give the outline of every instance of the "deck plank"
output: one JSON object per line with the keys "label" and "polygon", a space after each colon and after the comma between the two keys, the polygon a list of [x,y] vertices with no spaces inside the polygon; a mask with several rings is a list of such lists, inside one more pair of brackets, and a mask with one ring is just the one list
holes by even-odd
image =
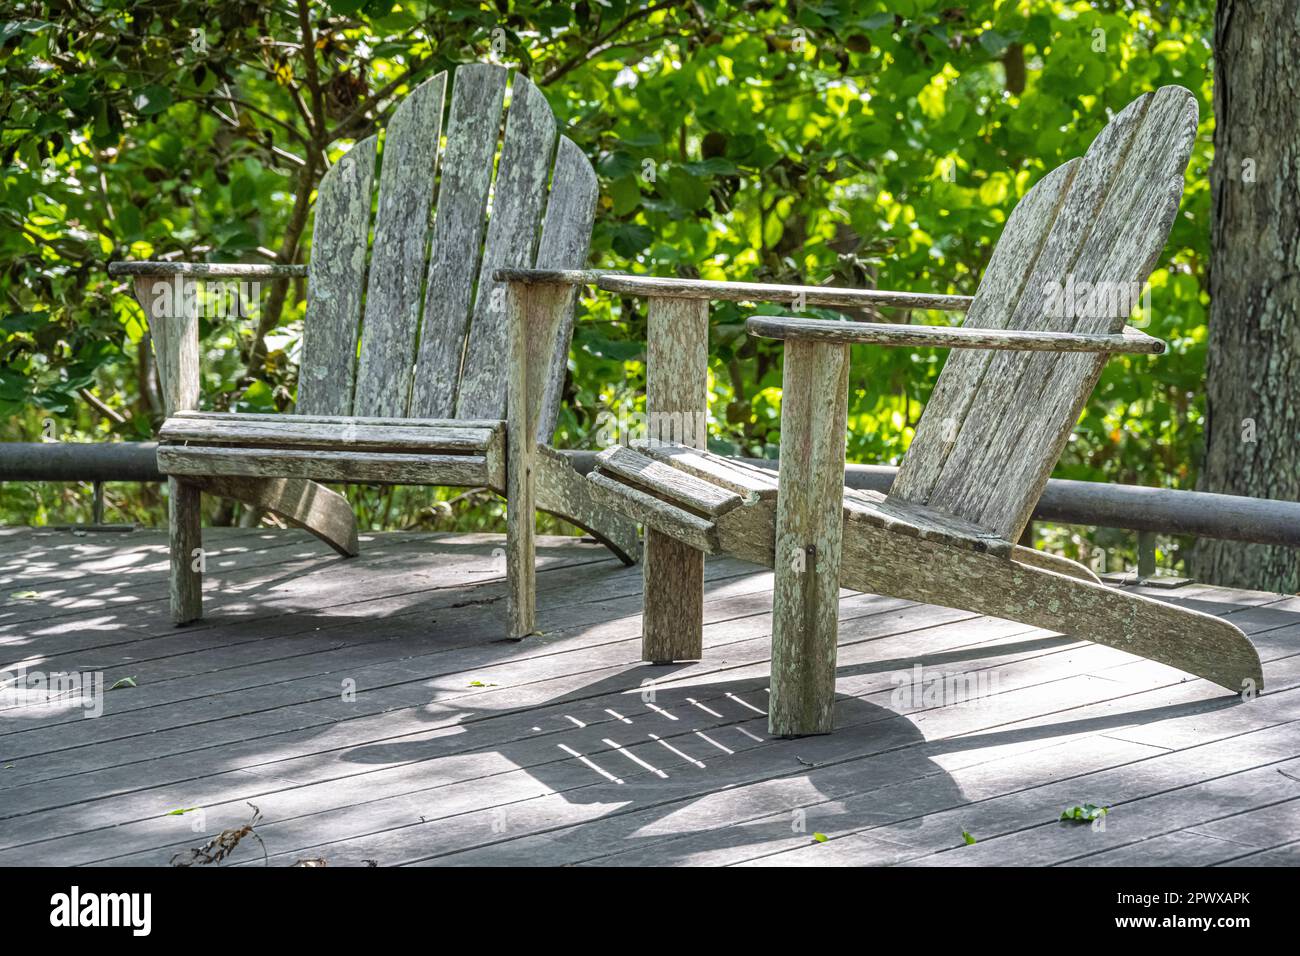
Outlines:
{"label": "deck plank", "polygon": [[[105,697],[105,715],[88,721],[67,700],[46,705],[0,700],[0,864],[160,864],[223,827],[246,823],[252,801],[265,815],[258,828],[276,865],[311,856],[346,864],[480,865],[1108,864],[1295,865],[1300,848],[1291,838],[1300,801],[1300,603],[1294,596],[1193,586],[1152,595],[1233,619],[1259,646],[1270,690],[1242,705],[1205,683],[1115,650],[964,612],[842,591],[835,734],[777,741],[765,733],[772,575],[728,558],[708,561],[704,660],[658,668],[640,661],[641,576],[580,539],[542,539],[538,581],[541,637],[502,642],[496,624],[505,593],[498,535],[372,534],[358,559],[342,561],[305,534],[267,529],[212,529],[206,621],[178,630],[166,618],[166,536],[153,530],[113,536],[0,528],[0,666],[103,671],[107,682],[133,675],[138,686]],[[981,700],[966,704],[908,698],[918,662],[927,670],[997,675]],[[1092,799],[1117,803],[1105,835],[1058,825],[1059,803]],[[202,806],[203,832],[169,810]],[[261,864],[260,852],[239,850],[232,863]],[[964,826],[981,840],[971,848],[959,840]],[[340,692],[355,680],[355,700]]]}

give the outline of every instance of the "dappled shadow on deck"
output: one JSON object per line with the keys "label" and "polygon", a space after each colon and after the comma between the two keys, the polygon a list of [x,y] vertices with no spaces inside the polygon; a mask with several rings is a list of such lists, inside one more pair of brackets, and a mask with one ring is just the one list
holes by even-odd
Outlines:
{"label": "dappled shadow on deck", "polygon": [[[218,553],[209,569],[208,616],[200,625],[176,629],[166,619],[165,541],[157,534],[85,545],[27,537],[0,560],[5,593],[36,592],[0,608],[4,665],[103,671],[107,684],[132,676],[136,686],[106,694],[103,718],[82,720],[75,699],[0,710],[0,817],[6,820],[0,863],[164,863],[261,809],[260,836],[273,865],[310,857],[348,864],[691,864],[780,860],[828,835],[826,861],[897,864],[961,846],[963,822],[950,817],[998,793],[1050,783],[1054,765],[1084,773],[1160,754],[1162,745],[1134,742],[1132,730],[1188,720],[1232,721],[1242,706],[1203,684],[1180,688],[1176,672],[1059,636],[871,596],[849,596],[843,604],[835,734],[776,741],[766,731],[770,574],[735,562],[710,562],[705,661],[661,668],[639,662],[640,569],[621,567],[596,546],[548,538],[542,550],[540,635],[520,643],[501,640],[504,589],[499,537],[388,534],[363,543],[363,557],[345,562],[302,534],[249,532],[213,539]],[[915,666],[927,671],[1001,673],[1005,683],[980,700],[934,705],[903,694]],[[1269,633],[1289,633],[1300,614],[1254,597],[1232,612]],[[262,847],[249,842],[228,863],[261,865]],[[1048,822],[1058,809],[1046,795],[1025,824]],[[1187,605],[1223,613],[1221,601],[1191,600]]]}

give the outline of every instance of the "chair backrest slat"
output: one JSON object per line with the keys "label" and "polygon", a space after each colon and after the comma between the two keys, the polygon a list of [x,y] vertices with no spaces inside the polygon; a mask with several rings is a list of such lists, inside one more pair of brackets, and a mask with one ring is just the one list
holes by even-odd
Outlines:
{"label": "chair backrest slat", "polygon": [[453,75],[451,105],[428,268],[423,321],[409,413],[414,417],[451,418],[455,413],[455,402],[486,221],[486,208],[500,128],[508,71],[503,67],[486,64],[461,65]]}
{"label": "chair backrest slat", "polygon": [[308,311],[310,326],[304,333],[300,363],[297,410],[308,415],[347,415],[351,411],[358,331],[366,272],[366,263],[377,140],[373,136],[359,142],[323,177],[318,192],[313,230],[313,250],[308,269]]}
{"label": "chair backrest slat", "polygon": [[[560,270],[581,269],[586,264],[599,190],[595,172],[579,148],[565,136],[560,136],[552,182],[535,265],[537,269]],[[576,289],[570,287],[567,294],[569,304],[557,312],[557,323],[548,341],[536,343],[536,347],[550,349],[551,365],[545,380],[538,420],[537,440],[547,444],[553,439],[567,370],[568,344],[571,340],[575,310]]]}
{"label": "chair backrest slat", "polygon": [[[491,64],[469,64],[454,72],[443,147],[440,142],[448,74],[439,74],[411,91],[395,112],[384,139],[373,245],[367,242],[376,166],[375,138],[356,144],[323,179],[317,204],[300,372],[299,412],[318,415],[496,420],[505,418],[507,329],[504,288],[493,276],[501,268],[582,269],[586,264],[598,192],[594,170],[577,146],[560,135],[546,98],[528,79]],[[549,374],[537,387],[539,440],[547,441],[554,432],[565,374],[576,293],[561,289],[547,291],[549,324],[532,347],[548,348]],[[511,102],[502,119],[507,83]]]}
{"label": "chair backrest slat", "polygon": [[456,418],[503,419],[506,409],[505,382],[507,347],[503,286],[492,277],[496,269],[533,266],[556,138],[555,118],[545,98],[527,78],[516,75],[512,86],[505,133],[494,189],[471,323],[467,339],[456,407]]}
{"label": "chair backrest slat", "polygon": [[406,415],[420,312],[447,74],[442,73],[421,84],[404,99],[391,118],[384,138],[378,203],[352,412],[360,416],[399,417]]}
{"label": "chair backrest slat", "polygon": [[[969,313],[967,325],[1101,333],[1121,330],[1137,291],[1145,283],[1166,241],[1182,194],[1183,176],[1196,133],[1197,111],[1193,94],[1178,87],[1166,87],[1133,102],[1104,129],[1081,160],[1071,162],[1044,179],[1022,200],[1006,227]],[[966,519],[1002,537],[1015,541],[1026,524],[1106,359],[1090,353],[958,352],[948,359],[890,495],[927,505]],[[1102,290],[1081,311],[1053,303],[1051,290]]]}

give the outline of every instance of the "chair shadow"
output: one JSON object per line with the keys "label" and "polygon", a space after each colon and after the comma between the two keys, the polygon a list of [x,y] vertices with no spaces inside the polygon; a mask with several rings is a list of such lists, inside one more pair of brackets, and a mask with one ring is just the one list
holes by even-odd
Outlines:
{"label": "chair shadow", "polygon": [[[788,740],[767,733],[767,676],[728,680],[712,675],[684,686],[661,683],[679,669],[639,665],[513,714],[466,708],[459,735],[372,743],[349,749],[341,759],[359,764],[388,765],[418,762],[429,767],[431,780],[461,780],[481,766],[487,775],[463,786],[480,785],[473,808],[447,816],[436,785],[417,799],[429,822],[413,840],[426,863],[544,865],[590,859],[672,865],[732,858],[747,858],[811,841],[813,832],[842,832],[889,824],[896,835],[923,826],[925,813],[965,806],[970,800],[942,763],[959,754],[1055,740],[1235,706],[1237,699],[1212,699],[928,740],[910,717],[886,705],[894,685],[888,683],[862,696],[837,695],[833,734]],[[838,670],[839,677],[947,667],[990,655],[985,646],[852,665]],[[523,776],[543,794],[535,811],[493,804],[504,784]],[[999,654],[1049,650],[1072,641],[1046,635],[998,645]],[[534,835],[511,832],[516,822]],[[641,683],[655,680],[652,696]]]}

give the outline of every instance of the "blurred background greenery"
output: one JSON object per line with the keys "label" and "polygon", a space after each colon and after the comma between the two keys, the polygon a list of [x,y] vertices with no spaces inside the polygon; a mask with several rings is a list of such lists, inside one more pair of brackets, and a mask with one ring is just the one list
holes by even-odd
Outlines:
{"label": "blurred background greenery", "polygon": [[[326,165],[383,123],[402,94],[422,78],[473,60],[515,64],[541,87],[570,137],[591,157],[602,183],[592,265],[661,274],[971,294],[1014,203],[1042,174],[1083,151],[1111,115],[1141,93],[1175,82],[1198,96],[1202,122],[1180,214],[1153,280],[1148,332],[1170,343],[1166,356],[1112,358],[1055,476],[1193,489],[1203,452],[1213,3],[876,0],[773,2],[583,0],[577,3],[333,0],[329,2],[92,2],[6,4],[0,21],[0,145],[5,165],[0,187],[0,441],[149,439],[161,413],[145,322],[126,285],[106,276],[107,260],[171,255],[188,260],[305,262],[310,254],[310,202]],[[264,411],[292,408],[305,288],[291,282],[264,296],[258,317],[204,322],[203,403],[213,409]],[[603,414],[643,409],[644,316],[638,303],[595,294],[581,302],[557,444],[595,448]],[[780,345],[744,336],[742,307],[720,303],[712,309],[710,447],[726,453],[775,456],[780,402]],[[855,347],[850,400],[850,461],[898,463],[946,353]],[[364,528],[501,529],[504,504],[485,491],[348,488]],[[33,524],[90,520],[86,487],[37,483],[0,485],[0,523]],[[1132,560],[1132,537],[1117,531],[1037,525],[1037,545],[1083,559],[1101,546],[1115,563]],[[158,487],[110,484],[106,520],[160,524],[166,519]],[[235,505],[209,501],[211,522],[259,521]],[[1179,567],[1186,542],[1162,538],[1161,564]]]}

